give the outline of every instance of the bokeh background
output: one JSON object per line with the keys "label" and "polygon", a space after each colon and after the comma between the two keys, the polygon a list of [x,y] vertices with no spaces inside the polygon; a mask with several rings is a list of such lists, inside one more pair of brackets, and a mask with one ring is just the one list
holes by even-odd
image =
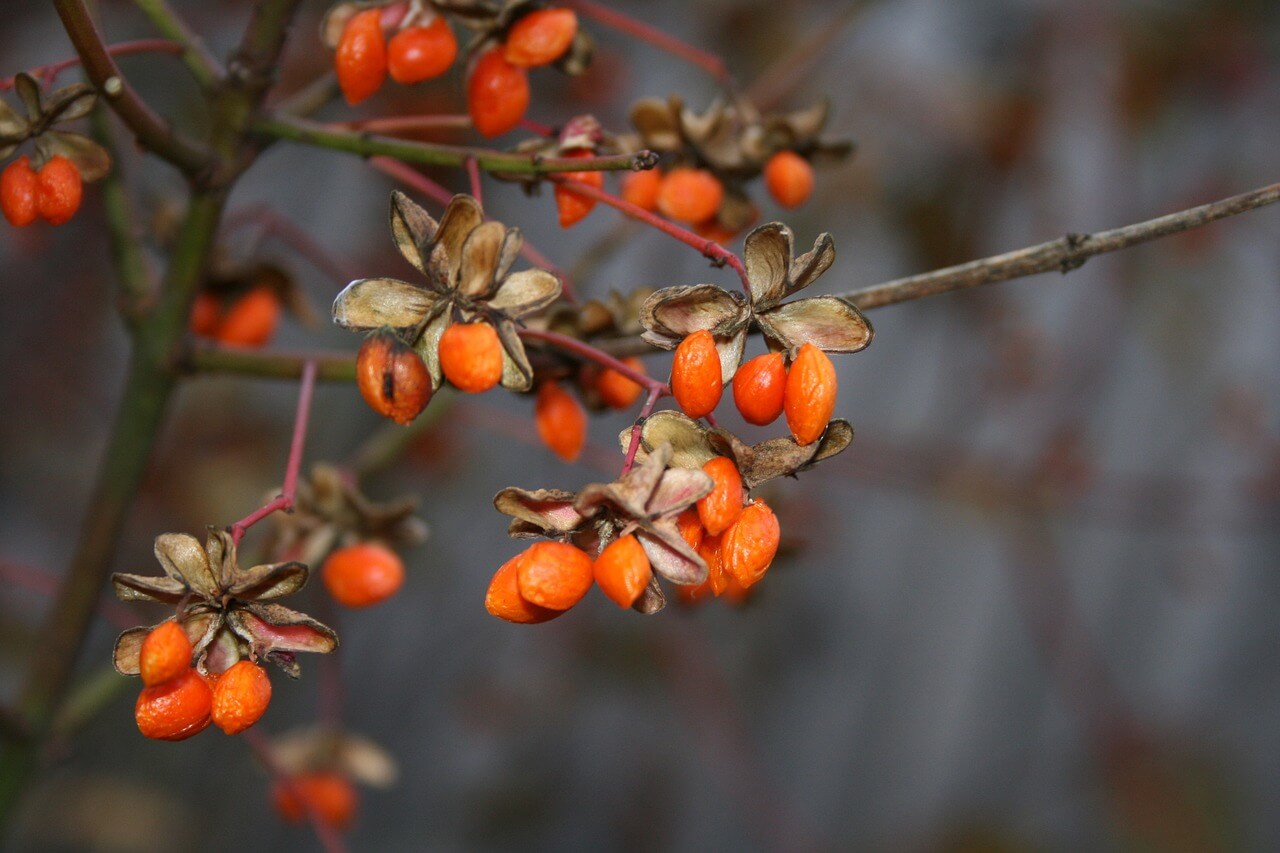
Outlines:
{"label": "bokeh background", "polygon": [[[503,485],[574,488],[615,474],[621,414],[592,420],[591,446],[577,465],[561,465],[535,440],[531,400],[497,393],[457,401],[396,465],[366,485],[375,498],[415,493],[434,535],[407,556],[411,576],[399,597],[373,610],[339,615],[343,721],[395,755],[402,777],[391,791],[366,791],[350,845],[357,850],[1270,850],[1280,846],[1280,517],[1280,210],[1266,209],[1056,274],[874,311],[875,344],[841,359],[839,411],[859,432],[843,456],[767,491],[781,518],[787,549],[748,606],[673,607],[648,620],[623,613],[596,593],[562,620],[529,629],[487,617],[481,602],[491,572],[518,549],[489,500]],[[830,97],[833,134],[858,140],[857,157],[821,174],[813,202],[787,218],[802,245],[830,230],[840,258],[813,291],[834,293],[1060,236],[1123,224],[1276,181],[1280,114],[1280,7],[1268,1],[685,2],[616,2],[617,6],[724,57],[738,77],[793,107]],[[0,229],[0,696],[12,696],[53,581],[66,565],[119,394],[128,341],[117,315],[98,196],[90,189],[85,210],[66,228]],[[267,778],[242,743],[214,731],[180,745],[146,742],[132,724],[132,683],[98,717],[56,747],[24,810],[14,849],[258,850],[314,847],[308,829],[280,824],[266,803]],[[296,388],[292,383],[220,377],[194,379],[180,392],[118,553],[118,570],[152,572],[154,535],[226,523],[245,514],[282,476]],[[267,205],[321,243],[351,275],[409,275],[384,226],[389,181],[352,157],[280,144],[240,183],[231,211]],[[732,279],[695,254],[600,209],[570,233],[557,228],[552,199],[486,180],[486,206],[578,278],[583,293]],[[593,69],[576,81],[538,72],[531,118],[553,125],[586,110],[619,128],[634,97],[675,93],[702,107],[716,86],[697,69],[589,23],[600,47]],[[307,458],[342,460],[381,426],[350,386],[319,389]],[[47,3],[7,2],[0,43],[6,75],[71,53]],[[122,59],[124,71],[174,121],[198,129],[192,84],[171,57]],[[457,73],[445,82],[385,91],[361,113],[333,106],[324,118],[460,109]],[[273,734],[314,720],[324,664],[306,659],[301,682],[276,681],[276,701],[260,727]],[[139,207],[159,218],[182,195],[176,173],[127,151],[121,160]],[[325,3],[307,0],[288,49],[282,91],[311,79],[329,60],[314,34]],[[219,55],[233,45],[250,3],[174,0]],[[320,318],[341,282],[268,233],[255,250],[293,269]],[[80,663],[83,680],[99,679],[117,629],[155,615],[106,602]],[[288,322],[276,347],[356,349],[351,334]],[[103,0],[110,40],[152,35],[127,1]],[[229,257],[254,251],[252,226],[227,236]],[[759,191],[764,218],[782,215]],[[323,611],[318,583],[303,598]]]}

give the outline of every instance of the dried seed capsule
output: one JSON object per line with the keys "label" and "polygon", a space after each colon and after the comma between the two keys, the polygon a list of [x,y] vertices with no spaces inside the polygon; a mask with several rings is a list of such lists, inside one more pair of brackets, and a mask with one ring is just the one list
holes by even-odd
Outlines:
{"label": "dried seed capsule", "polygon": [[344,29],[335,54],[335,69],[340,87],[348,103],[354,105],[373,95],[381,88],[388,71],[387,49],[381,23],[381,10],[375,8],[359,12],[350,19]]}
{"label": "dried seed capsule", "polygon": [[272,794],[273,803],[277,812],[284,820],[294,823],[301,823],[306,816],[309,807],[326,824],[338,830],[344,829],[350,825],[355,815],[358,803],[357,793],[352,783],[344,776],[332,770],[300,774],[291,778],[288,782],[278,781],[273,785]]}
{"label": "dried seed capsule", "polygon": [[683,339],[676,349],[672,367],[671,386],[673,395],[685,414],[692,418],[701,418],[715,410],[723,391],[720,360],[713,335],[707,330],[699,330]]}
{"label": "dried seed capsule", "polygon": [[578,458],[585,443],[587,426],[586,413],[577,399],[553,380],[540,384],[535,405],[535,421],[538,433],[543,443],[564,461],[572,462]]}
{"label": "dried seed capsule", "polygon": [[260,347],[269,342],[278,324],[281,312],[280,296],[270,287],[257,287],[242,296],[229,306],[219,321],[214,337],[221,343],[247,347]]}
{"label": "dried seed capsule", "polygon": [[430,401],[432,394],[430,375],[422,359],[414,350],[403,344],[393,332],[379,332],[367,338],[360,348],[356,364],[357,385],[364,400],[376,412],[402,425],[408,425],[417,417]]}
{"label": "dried seed capsule", "polygon": [[[577,192],[570,188],[557,183],[554,187],[554,197],[557,205],[559,224],[564,228],[569,228],[585,218],[596,205],[596,199]],[[590,185],[598,189],[603,189],[604,177],[603,172],[598,171],[566,172],[564,177]],[[594,155],[589,151],[581,149],[565,153],[565,157],[573,158],[588,158]]]}
{"label": "dried seed capsule", "polygon": [[82,179],[78,169],[72,161],[61,155],[55,155],[47,161],[37,174],[38,183],[37,200],[40,214],[49,224],[57,226],[63,224],[72,218],[80,206],[83,193]]}
{"label": "dried seed capsule", "polygon": [[269,678],[263,669],[249,660],[240,660],[220,675],[213,689],[211,715],[213,722],[227,735],[238,734],[256,723],[268,708],[272,694],[272,688]]}
{"label": "dried seed capsule", "polygon": [[621,607],[628,608],[632,606],[647,586],[652,576],[651,565],[643,547],[634,535],[629,534],[616,539],[603,549],[593,564],[593,574],[596,582],[607,596]]}
{"label": "dried seed capsule", "polygon": [[35,221],[39,214],[38,197],[38,177],[35,171],[31,168],[28,156],[24,155],[11,162],[0,174],[0,207],[9,223],[16,227],[25,227]]}
{"label": "dried seed capsule", "polygon": [[834,366],[824,351],[809,343],[804,343],[788,372],[784,395],[784,409],[788,425],[797,442],[802,446],[810,444],[822,436],[834,412],[837,393],[837,376]]}
{"label": "dried seed capsule", "polygon": [[559,542],[537,542],[529,548],[517,565],[517,578],[521,597],[533,604],[554,610],[567,610],[579,601],[589,590],[593,581],[592,560],[584,551],[570,544]]}
{"label": "dried seed capsule", "polygon": [[659,170],[655,169],[627,173],[621,180],[621,195],[623,199],[647,211],[653,211],[657,209],[658,197],[663,176]]}
{"label": "dried seed capsule", "polygon": [[403,563],[396,553],[383,545],[373,542],[366,542],[337,549],[326,559],[321,571],[323,582],[332,597],[342,605],[352,608],[363,608],[382,602],[395,594],[403,583],[405,572]]}
{"label": "dried seed capsule", "polygon": [[508,31],[503,54],[507,62],[520,67],[534,67],[548,64],[555,61],[568,50],[576,35],[578,26],[575,13],[567,9],[545,9],[532,12],[520,18]]}
{"label": "dried seed capsule", "polygon": [[565,611],[548,609],[532,603],[523,598],[520,593],[518,579],[518,567],[520,562],[526,555],[527,551],[517,555],[502,565],[495,574],[486,593],[485,605],[487,613],[510,622],[524,624],[535,624],[551,620],[561,615]]}
{"label": "dried seed capsule", "polygon": [[503,363],[503,351],[497,333],[489,324],[482,322],[468,323],[455,323],[449,326],[441,336],[438,346],[438,355],[442,372],[456,388],[468,393],[482,393],[496,386],[502,377]]}
{"label": "dried seed capsule", "polygon": [[805,203],[812,193],[814,186],[814,173],[812,167],[808,161],[793,151],[783,149],[770,157],[764,168],[763,175],[766,188],[775,200],[784,208],[793,209]]}
{"label": "dried seed capsule", "polygon": [[500,50],[492,49],[480,56],[473,65],[468,81],[468,110],[476,130],[486,137],[494,137],[517,127],[529,105],[530,91],[526,71],[507,62]]}
{"label": "dried seed capsule", "polygon": [[735,404],[745,422],[762,427],[771,423],[783,412],[785,384],[787,375],[783,353],[767,353],[750,359],[739,367],[734,376],[732,384]]}
{"label": "dried seed capsule", "polygon": [[762,578],[777,553],[780,541],[780,526],[772,510],[762,501],[756,500],[743,509],[738,519],[724,534],[721,550],[724,570],[739,582],[744,588],[748,588]]}
{"label": "dried seed capsule", "polygon": [[205,728],[211,720],[212,693],[209,687],[194,669],[187,669],[177,677],[154,686],[145,687],[140,693],[135,705],[135,719],[141,733],[148,738],[173,741],[183,740],[196,734]]}
{"label": "dried seed capsule", "polygon": [[702,470],[711,477],[714,485],[712,491],[697,502],[696,506],[699,518],[708,534],[719,535],[731,526],[737,519],[743,508],[743,485],[741,476],[734,462],[727,457],[717,456],[705,463]]}
{"label": "dried seed capsule", "polygon": [[158,685],[178,677],[191,668],[192,645],[184,630],[174,621],[166,621],[150,631],[141,646],[139,653],[139,668],[143,684],[148,687]]}
{"label": "dried seed capsule", "polygon": [[683,167],[670,170],[662,180],[657,199],[657,207],[661,213],[671,219],[693,225],[707,221],[719,210],[723,197],[723,185],[710,171]]}
{"label": "dried seed capsule", "polygon": [[427,26],[412,26],[401,30],[392,37],[387,46],[388,68],[391,78],[401,84],[413,84],[437,77],[448,71],[456,58],[458,47],[455,35],[443,15],[438,15]]}
{"label": "dried seed capsule", "polygon": [[[617,409],[625,409],[634,404],[643,391],[643,386],[612,368],[606,368],[599,373],[595,381],[595,387],[605,405]],[[623,363],[637,373],[647,375],[643,361],[633,356],[622,359]]]}

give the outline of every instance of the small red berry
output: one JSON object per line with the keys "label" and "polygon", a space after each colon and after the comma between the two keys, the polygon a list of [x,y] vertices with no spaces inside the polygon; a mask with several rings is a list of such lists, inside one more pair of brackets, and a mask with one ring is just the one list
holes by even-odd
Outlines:
{"label": "small red berry", "polygon": [[323,823],[340,830],[349,826],[354,818],[358,803],[357,793],[351,782],[343,775],[331,771],[299,774],[286,782],[282,781],[275,783],[272,789],[274,807],[284,820],[298,824],[306,817],[308,805]]}
{"label": "small red berry", "polygon": [[767,353],[753,358],[742,364],[736,372],[732,381],[734,401],[744,420],[752,425],[763,426],[772,423],[783,412],[786,375],[785,359],[782,353]]}
{"label": "small red berry", "polygon": [[509,63],[498,49],[492,49],[480,56],[474,63],[468,82],[468,110],[475,128],[485,137],[495,137],[516,127],[525,114],[530,100],[530,88],[525,70]]}
{"label": "small red berry", "polygon": [[561,615],[564,611],[551,609],[534,604],[525,599],[520,593],[518,576],[520,563],[529,552],[525,551],[517,555],[502,565],[495,574],[486,593],[485,605],[487,613],[510,622],[524,624],[535,624],[551,620]]}
{"label": "small red berry", "polygon": [[507,62],[520,67],[534,67],[552,63],[566,52],[575,38],[578,26],[575,12],[565,9],[544,9],[529,13],[518,20],[509,30],[504,48],[504,56]]}
{"label": "small red berry", "polygon": [[587,426],[586,413],[577,399],[554,381],[545,381],[539,388],[535,405],[535,423],[542,442],[564,461],[571,462],[577,459],[585,443]]}
{"label": "small red berry", "polygon": [[629,534],[616,539],[603,549],[594,562],[593,567],[594,579],[606,596],[623,608],[631,607],[649,584],[652,574],[650,561],[643,547],[634,535]]}
{"label": "small red berry", "polygon": [[388,71],[387,49],[381,23],[382,11],[375,8],[356,13],[346,24],[335,54],[335,69],[340,87],[348,103],[354,105],[369,98],[381,88]]}
{"label": "small red berry", "polygon": [[784,208],[793,209],[802,205],[809,199],[814,187],[814,172],[810,162],[791,150],[781,150],[774,154],[766,163],[763,174],[766,187],[774,199]]}
{"label": "small red berry", "polygon": [[368,337],[360,348],[356,363],[357,384],[362,397],[373,410],[401,425],[410,424],[430,401],[432,394],[431,378],[424,362],[416,352],[401,342],[394,333],[380,332]]}
{"label": "small red berry", "polygon": [[837,376],[834,366],[825,352],[810,343],[804,343],[788,372],[784,395],[784,408],[788,425],[797,442],[801,445],[808,445],[820,438],[826,428],[835,408],[837,392]]}
{"label": "small red berry", "polygon": [[483,322],[455,323],[447,328],[439,340],[437,353],[443,374],[459,390],[469,393],[482,393],[494,387],[501,380],[503,369],[503,349],[497,334],[492,326]]}
{"label": "small red berry", "polygon": [[685,414],[692,418],[701,418],[714,411],[723,393],[722,370],[713,335],[708,330],[699,330],[683,339],[676,349],[672,367],[671,386],[673,395]]}
{"label": "small red berry", "polygon": [[593,582],[593,561],[584,551],[568,543],[548,541],[535,543],[524,554],[517,564],[517,577],[520,595],[524,600],[545,608],[562,611],[571,608],[588,592]]}
{"label": "small red berry", "polygon": [[334,599],[346,607],[363,608],[382,602],[396,593],[403,583],[405,572],[403,562],[392,550],[378,543],[366,542],[337,549],[327,558],[321,570],[324,585]]}
{"label": "small red berry", "polygon": [[[643,386],[612,368],[606,368],[598,374],[595,383],[596,389],[605,405],[615,409],[626,409],[636,402],[643,391]],[[643,362],[639,357],[632,356],[622,359],[623,363],[637,373],[647,375]]]}
{"label": "small red berry", "polygon": [[38,197],[38,178],[36,172],[31,168],[28,156],[24,155],[11,162],[0,174],[0,207],[9,223],[16,227],[24,227],[34,222],[39,214]]}
{"label": "small red berry", "polygon": [[260,347],[270,341],[278,324],[282,308],[279,296],[271,287],[257,287],[240,297],[229,306],[219,322],[213,336],[221,343],[247,347]]}
{"label": "small red berry", "polygon": [[712,480],[714,485],[712,491],[696,503],[699,519],[708,534],[719,535],[731,526],[737,519],[743,508],[743,482],[737,467],[729,457],[716,456],[703,465],[703,470]]}
{"label": "small red berry", "polygon": [[51,225],[60,225],[70,220],[79,208],[83,193],[82,179],[78,169],[72,161],[61,155],[55,155],[38,171],[38,204],[40,215]]}
{"label": "small red berry", "polygon": [[187,669],[178,676],[155,686],[145,687],[140,693],[135,705],[135,719],[141,733],[148,738],[175,741],[186,739],[203,730],[211,720],[212,690],[194,669]]}
{"label": "small red berry", "polygon": [[150,688],[178,677],[191,668],[192,645],[184,630],[174,621],[166,621],[149,632],[141,646],[139,656],[140,675],[144,685]]}
{"label": "small red berry", "polygon": [[743,509],[738,519],[723,535],[721,548],[724,570],[747,589],[762,578],[777,553],[780,541],[780,527],[774,512],[762,501],[756,500]]}
{"label": "small red berry", "polygon": [[[558,211],[559,224],[564,228],[569,228],[587,216],[596,205],[596,199],[580,193],[569,187],[556,183],[554,189],[554,195]],[[602,190],[604,182],[603,171],[585,171],[564,173],[564,177],[590,185]],[[572,158],[585,158],[593,156],[591,151],[581,149],[565,153],[565,156]]]}
{"label": "small red berry", "polygon": [[628,173],[622,178],[621,187],[621,194],[623,199],[647,211],[653,211],[657,209],[659,192],[663,177],[662,173],[656,169]]}
{"label": "small red berry", "polygon": [[413,84],[437,77],[445,73],[452,65],[457,55],[458,47],[456,37],[443,15],[437,15],[431,23],[425,26],[413,26],[403,29],[391,38],[387,46],[389,72],[392,79],[401,84]]}
{"label": "small red berry", "polygon": [[723,197],[723,185],[710,171],[691,168],[676,168],[667,173],[660,184],[656,207],[668,218],[694,225],[707,221],[719,210]]}
{"label": "small red berry", "polygon": [[272,687],[266,672],[259,666],[248,660],[240,660],[220,675],[213,689],[211,713],[212,721],[227,735],[238,734],[256,723],[268,708],[272,695]]}

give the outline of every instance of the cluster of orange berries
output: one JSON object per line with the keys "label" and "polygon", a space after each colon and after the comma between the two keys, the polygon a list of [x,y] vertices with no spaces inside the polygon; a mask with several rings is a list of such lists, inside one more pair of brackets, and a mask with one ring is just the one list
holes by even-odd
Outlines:
{"label": "cluster of orange berries", "polygon": [[83,184],[79,170],[71,160],[61,155],[53,155],[37,170],[32,167],[28,156],[24,155],[11,162],[0,174],[0,209],[10,224],[16,227],[24,227],[42,218],[51,225],[61,225],[70,220],[80,207],[83,193]]}
{"label": "cluster of orange berries", "polygon": [[344,606],[355,609],[375,605],[395,595],[403,584],[405,573],[403,562],[397,554],[389,548],[376,542],[364,542],[337,549],[330,554],[323,564],[321,572],[324,585],[333,599]]}
{"label": "cluster of orange berries", "polygon": [[[782,352],[765,353],[742,364],[731,379],[735,404],[744,420],[754,425],[768,425],[785,412],[787,424],[799,445],[809,445],[821,437],[834,412],[838,387],[836,371],[827,353],[810,343],[804,343],[788,369]],[[683,339],[676,349],[671,376],[672,393],[682,410],[691,418],[702,418],[714,411],[721,399],[725,382],[714,337],[709,331],[700,330]]]}
{"label": "cluster of orange berries", "polygon": [[302,823],[309,809],[323,823],[339,831],[347,829],[354,819],[358,805],[358,797],[354,784],[343,774],[329,769],[302,773],[274,783],[271,792],[273,804],[278,814],[285,820],[292,823]]}
{"label": "cluster of orange berries", "polygon": [[249,660],[241,660],[220,674],[202,674],[191,665],[192,645],[182,627],[172,620],[153,628],[142,643],[139,659],[140,674],[144,685],[135,705],[135,719],[141,733],[148,738],[172,741],[183,740],[202,731],[212,722],[229,735],[240,733],[258,721],[268,708],[272,693],[271,683],[264,670]]}
{"label": "cluster of orange berries", "polygon": [[370,97],[380,89],[389,74],[397,83],[409,85],[437,77],[448,71],[456,58],[458,47],[456,38],[446,19],[437,14],[427,24],[403,27],[388,41],[383,31],[383,9],[371,8],[357,13],[346,23],[334,57],[335,70],[340,87],[348,103],[354,105]]}
{"label": "cluster of orange berries", "polygon": [[276,331],[282,311],[281,298],[272,287],[258,286],[239,296],[227,297],[208,291],[200,292],[194,301],[188,327],[194,334],[215,340],[223,344],[246,347],[261,347],[270,341]]}

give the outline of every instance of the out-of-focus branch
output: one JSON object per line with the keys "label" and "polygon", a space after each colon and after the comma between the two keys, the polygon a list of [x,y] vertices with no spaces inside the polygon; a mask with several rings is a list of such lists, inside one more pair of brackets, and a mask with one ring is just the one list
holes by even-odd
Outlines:
{"label": "out-of-focus branch", "polygon": [[193,32],[165,0],[134,0],[134,3],[160,32],[168,38],[181,44],[183,49],[182,58],[193,76],[206,89],[214,87],[225,73],[220,63],[197,34]]}
{"label": "out-of-focus branch", "polygon": [[300,379],[307,362],[315,362],[317,381],[350,382],[355,381],[355,356],[349,353],[313,353],[269,352],[225,347],[197,346],[187,353],[180,366],[190,373],[227,374],[278,379]]}

